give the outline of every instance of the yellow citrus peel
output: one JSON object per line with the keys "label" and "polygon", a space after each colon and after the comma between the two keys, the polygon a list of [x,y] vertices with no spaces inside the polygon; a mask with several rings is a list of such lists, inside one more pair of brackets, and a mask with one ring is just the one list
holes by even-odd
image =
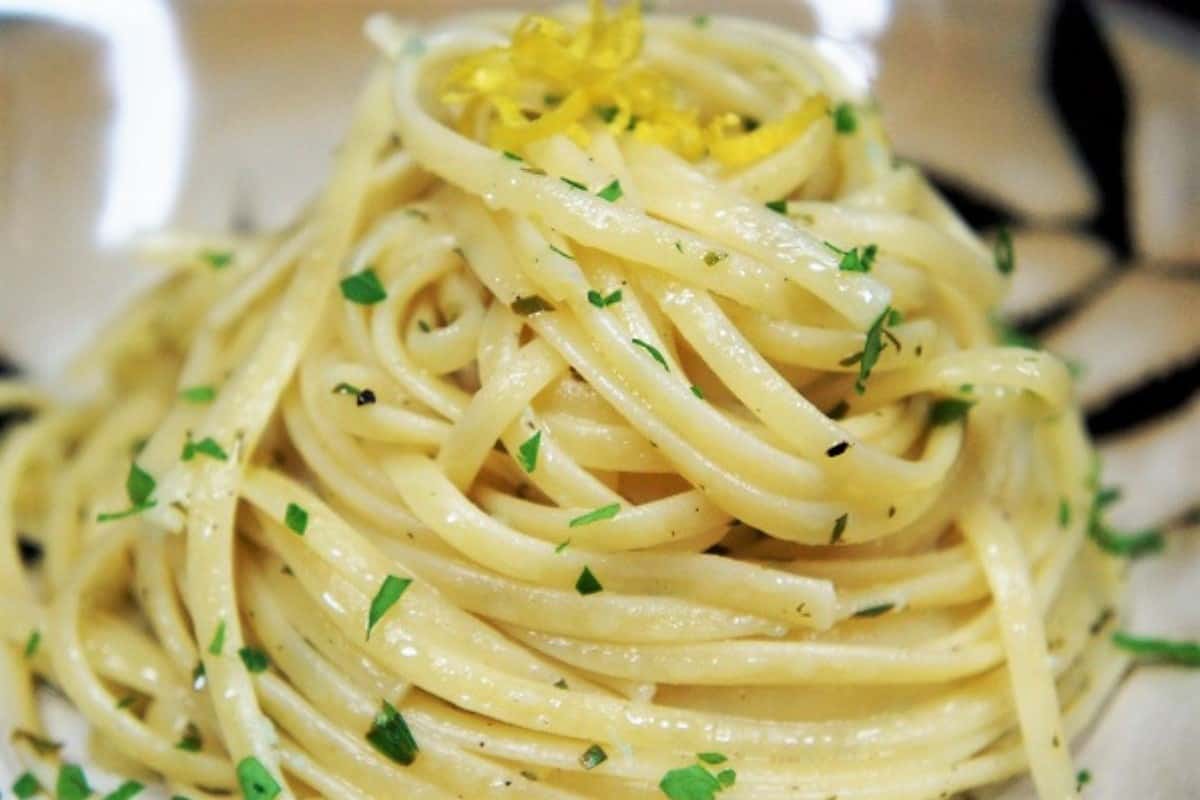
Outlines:
{"label": "yellow citrus peel", "polygon": [[638,61],[644,35],[639,0],[632,0],[611,16],[601,0],[590,0],[590,20],[573,31],[559,21],[543,15],[528,15],[517,26],[507,46],[490,48],[462,59],[447,75],[442,102],[461,107],[459,129],[465,132],[482,108],[490,107],[492,115],[488,136],[490,146],[512,150],[556,134],[565,134],[582,146],[590,140],[584,123],[597,112],[616,136],[630,131],[636,139],[661,145],[693,161],[709,154],[728,167],[747,165],[781,149],[828,112],[829,100],[820,94],[809,97],[799,109],[747,132],[744,117],[732,112],[721,113],[702,124],[699,109],[687,105],[670,79]]}

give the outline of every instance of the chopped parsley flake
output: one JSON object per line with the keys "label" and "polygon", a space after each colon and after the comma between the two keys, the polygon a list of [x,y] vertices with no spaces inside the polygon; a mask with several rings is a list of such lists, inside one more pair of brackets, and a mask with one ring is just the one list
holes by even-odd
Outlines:
{"label": "chopped parsley flake", "polygon": [[596,593],[600,592],[604,589],[601,584],[586,565],[577,580],[575,586],[577,592],[581,595],[587,596]]}
{"label": "chopped parsley flake", "polygon": [[199,752],[202,748],[202,739],[199,730],[193,723],[189,722],[182,737],[175,745],[176,749],[191,752]]}
{"label": "chopped parsley flake", "polygon": [[593,744],[580,756],[579,762],[585,770],[591,770],[608,759],[607,755],[603,748],[597,744]]}
{"label": "chopped parsley flake", "polygon": [[765,204],[767,208],[778,213],[786,215],[788,206],[786,198],[781,200],[771,201]]}
{"label": "chopped parsley flake", "polygon": [[419,319],[417,322],[418,327],[423,333],[427,333],[431,332],[432,328],[427,321],[423,319]]}
{"label": "chopped parsley flake", "polygon": [[1112,637],[1113,643],[1120,648],[1153,661],[1168,662],[1186,666],[1200,667],[1200,641],[1177,641],[1158,638],[1138,636],[1117,630]]}
{"label": "chopped parsley flake", "polygon": [[1162,550],[1165,544],[1162,533],[1157,529],[1149,529],[1129,534],[1124,534],[1109,527],[1103,520],[1103,510],[1118,499],[1120,495],[1119,490],[1114,488],[1098,488],[1088,518],[1088,535],[1100,548],[1114,555],[1134,558]]}
{"label": "chopped parsley flake", "polygon": [[509,160],[520,162],[524,160],[521,156],[511,151],[505,150],[501,152],[503,157]]}
{"label": "chopped parsley flake", "polygon": [[703,259],[704,263],[708,266],[713,266],[725,259],[728,258],[728,253],[723,251],[708,251],[704,254]]}
{"label": "chopped parsley flake", "polygon": [[370,305],[378,303],[386,299],[387,294],[376,273],[371,267],[351,275],[340,281],[340,289],[345,299],[360,305]]}
{"label": "chopped parsley flake", "polygon": [[831,545],[836,545],[842,538],[848,522],[848,513],[844,513],[835,520],[829,543]]}
{"label": "chopped parsley flake", "polygon": [[383,582],[379,590],[373,599],[370,606],[366,632],[366,638],[368,639],[373,628],[378,622],[402,596],[412,582],[412,578],[402,578],[392,575],[388,575]]}
{"label": "chopped parsley flake", "polygon": [[1090,771],[1086,769],[1082,769],[1077,772],[1076,779],[1076,791],[1078,792],[1082,790],[1082,788],[1090,782],[1092,777]]}
{"label": "chopped parsley flake", "polygon": [[24,648],[24,658],[31,658],[35,655],[39,647],[41,640],[41,634],[39,630],[35,629],[30,632]]}
{"label": "chopped parsley flake", "polygon": [[855,612],[854,617],[869,618],[880,616],[890,611],[895,608],[895,603],[883,603],[877,605],[868,607]]}
{"label": "chopped parsley flake", "polygon": [[416,758],[419,748],[404,718],[391,704],[384,700],[381,709],[377,714],[370,729],[366,735],[366,739],[373,747],[393,761],[403,765],[411,765]]}
{"label": "chopped parsley flake", "polygon": [[517,460],[526,473],[532,473],[536,467],[542,432],[540,430],[520,445],[518,449],[518,456]]}
{"label": "chopped parsley flake", "polygon": [[670,371],[667,363],[661,352],[652,345],[638,338],[633,338],[632,343],[636,346],[640,347],[645,350],[662,366],[664,370]]}
{"label": "chopped parsley flake", "polygon": [[1058,523],[1060,528],[1068,528],[1071,518],[1071,507],[1067,498],[1062,498],[1059,503],[1058,512]]}
{"label": "chopped parsley flake", "polygon": [[[825,245],[836,254],[840,255],[839,271],[868,273],[878,253],[878,247],[874,244],[865,245],[861,250],[857,247],[846,250],[842,250],[826,240]],[[894,320],[889,319],[889,325],[899,324],[899,317]]]}
{"label": "chopped parsley flake", "polygon": [[201,252],[200,258],[206,262],[214,269],[220,270],[230,265],[235,257],[233,251],[222,251],[206,250]]}
{"label": "chopped parsley flake", "polygon": [[236,771],[237,776],[244,800],[272,800],[282,792],[281,786],[277,783],[263,764],[253,756],[247,756],[237,763]]}
{"label": "chopped parsley flake", "polygon": [[213,438],[207,437],[197,442],[192,441],[189,437],[184,446],[181,455],[181,460],[186,461],[193,460],[198,453],[220,461],[228,461],[228,455]]}
{"label": "chopped parsley flake", "polygon": [[104,796],[103,800],[128,800],[134,797],[143,791],[144,787],[141,783],[131,780],[127,780],[120,785],[116,790]]}
{"label": "chopped parsley flake", "polygon": [[725,788],[727,788],[734,785],[736,781],[736,772],[732,769],[724,769],[717,773],[716,777],[719,783]]}
{"label": "chopped parsley flake", "polygon": [[16,797],[25,800],[34,796],[42,790],[36,778],[31,772],[23,772],[12,785],[12,790]]}
{"label": "chopped parsley flake", "polygon": [[847,134],[855,132],[857,128],[857,123],[856,114],[854,108],[850,103],[844,102],[838,104],[832,112],[836,131]]}
{"label": "chopped parsley flake", "polygon": [[308,522],[308,512],[300,506],[294,503],[289,503],[285,512],[285,523],[287,527],[295,533],[302,536],[305,534]]}
{"label": "chopped parsley flake", "polygon": [[518,315],[525,317],[542,312],[555,310],[553,305],[539,295],[518,296],[510,305],[511,310]]}
{"label": "chopped parsley flake", "polygon": [[138,698],[137,694],[128,694],[123,697],[116,703],[115,708],[122,710],[130,707],[137,702]]}
{"label": "chopped parsley flake", "polygon": [[66,763],[62,765],[59,771],[56,786],[56,795],[59,800],[84,800],[93,793],[83,770],[78,765]]}
{"label": "chopped parsley flake", "polygon": [[1002,227],[998,230],[993,252],[996,268],[1002,275],[1008,275],[1012,273],[1015,267],[1015,257],[1012,236],[1006,227]]}
{"label": "chopped parsley flake", "polygon": [[728,760],[724,754],[717,752],[703,752],[701,753],[697,753],[697,758],[706,764],[715,765],[721,764]]}
{"label": "chopped parsley flake", "polygon": [[565,679],[561,678],[554,683],[555,687],[566,691],[569,687]]}
{"label": "chopped parsley flake", "polygon": [[337,394],[343,394],[357,396],[361,390],[357,387],[351,384],[344,382],[340,382],[333,388],[332,393]]}
{"label": "chopped parsley flake", "polygon": [[705,394],[703,390],[700,386],[694,384],[689,387],[691,391],[698,399],[705,399]]}
{"label": "chopped parsley flake", "polygon": [[248,671],[252,673],[260,673],[265,671],[269,668],[270,662],[269,658],[263,651],[250,647],[241,647],[238,652],[240,658]]}
{"label": "chopped parsley flake", "polygon": [[562,101],[562,96],[560,95],[549,93],[543,95],[543,102],[546,106],[553,107],[559,105]]}
{"label": "chopped parsley flake", "polygon": [[857,363],[859,367],[859,374],[855,384],[856,392],[861,395],[866,392],[866,382],[875,366],[884,347],[883,337],[885,333],[884,324],[891,316],[892,309],[888,307],[880,314],[867,331],[864,343],[864,349],[858,354],[842,361],[844,366],[848,366],[852,363]]}
{"label": "chopped parsley flake", "polygon": [[570,520],[569,527],[573,528],[591,524],[595,522],[610,519],[616,516],[620,509],[620,503],[613,503],[601,507]]}
{"label": "chopped parsley flake", "polygon": [[593,108],[595,115],[607,124],[611,124],[615,119],[619,112],[619,108],[613,104],[609,106],[601,106]]}
{"label": "chopped parsley flake", "polygon": [[575,257],[552,244],[550,246],[550,250],[560,256],[571,261],[576,261]]}
{"label": "chopped parsley flake", "polygon": [[696,15],[692,17],[691,22],[694,27],[702,29],[708,26],[711,21],[709,15]]}
{"label": "chopped parsley flake", "polygon": [[105,522],[123,518],[134,515],[153,507],[156,503],[151,497],[156,487],[156,483],[153,477],[142,469],[134,461],[131,465],[126,482],[127,495],[131,501],[132,507],[124,511],[98,514],[97,522]]}
{"label": "chopped parsley flake", "polygon": [[182,389],[179,394],[181,398],[190,403],[197,404],[204,404],[212,402],[215,399],[216,391],[214,387],[210,385],[201,385]]}
{"label": "chopped parsley flake", "polygon": [[584,184],[566,177],[561,177],[560,179],[569,186],[578,190],[587,191],[587,186]]}
{"label": "chopped parsley flake", "polygon": [[678,252],[683,253],[684,251],[681,241],[677,240],[674,243],[674,247]]}
{"label": "chopped parsley flake", "polygon": [[224,619],[221,619],[218,624],[208,647],[208,651],[211,655],[218,656],[222,654],[226,632],[226,624]]}
{"label": "chopped parsley flake", "polygon": [[623,191],[619,180],[614,180],[598,192],[597,196],[609,202],[614,202],[623,196]]}
{"label": "chopped parsley flake", "polygon": [[587,296],[589,303],[598,308],[604,308],[619,302],[622,300],[622,290],[618,289],[606,296],[595,290],[589,290]]}
{"label": "chopped parsley flake", "polygon": [[671,800],[710,800],[724,788],[719,780],[706,769],[697,764],[668,771],[660,781],[659,788]]}
{"label": "chopped parsley flake", "polygon": [[559,554],[563,552],[571,543],[571,539],[568,538],[557,545],[554,550],[555,554]]}
{"label": "chopped parsley flake", "polygon": [[944,399],[937,402],[931,407],[929,415],[929,423],[933,426],[943,426],[964,419],[975,402],[956,399]]}

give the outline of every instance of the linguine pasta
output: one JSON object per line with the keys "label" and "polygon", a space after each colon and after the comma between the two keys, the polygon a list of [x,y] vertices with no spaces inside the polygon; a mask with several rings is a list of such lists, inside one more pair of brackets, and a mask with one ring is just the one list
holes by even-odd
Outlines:
{"label": "linguine pasta", "polygon": [[[94,757],[139,781],[163,780],[176,796],[391,798],[942,798],[1029,771],[1042,798],[1076,795],[1068,742],[1095,714],[1128,662],[1105,637],[1119,593],[1120,567],[1086,536],[1094,492],[1093,459],[1064,364],[1044,351],[998,345],[989,314],[1003,294],[1012,253],[988,250],[912,167],[893,159],[877,113],[802,38],[746,20],[642,17],[634,3],[609,14],[598,4],[549,16],[478,15],[417,32],[380,17],[367,28],[386,56],[368,82],[326,188],[290,228],[212,243],[164,235],[147,248],[170,277],[129,309],[80,362],[104,388],[71,403],[17,382],[0,383],[0,406],[34,412],[6,434],[0,454],[0,678],[13,747],[41,787],[73,781],[35,710],[35,679],[57,686],[88,721]],[[18,560],[18,532],[45,551],[35,570]]]}

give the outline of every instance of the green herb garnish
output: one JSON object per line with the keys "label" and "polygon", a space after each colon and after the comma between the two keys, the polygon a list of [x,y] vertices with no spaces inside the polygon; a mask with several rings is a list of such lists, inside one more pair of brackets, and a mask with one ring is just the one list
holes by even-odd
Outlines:
{"label": "green herb garnish", "polygon": [[550,246],[550,250],[560,256],[571,261],[576,261],[575,257],[561,249],[552,244]]}
{"label": "green herb garnish", "polygon": [[765,204],[767,208],[778,213],[786,215],[788,206],[788,203],[786,199],[780,199],[782,200],[770,201]]}
{"label": "green herb garnish", "polygon": [[124,511],[98,514],[97,522],[105,522],[123,518],[140,513],[155,505],[155,501],[150,498],[157,486],[153,476],[141,469],[134,461],[131,465],[126,482],[127,495],[131,501],[132,507]]}
{"label": "green herb garnish", "polygon": [[225,640],[226,630],[226,624],[224,619],[221,619],[218,624],[208,647],[208,651],[211,655],[218,656],[222,653]]}
{"label": "green herb garnish", "polygon": [[597,117],[598,117],[607,124],[611,124],[615,119],[619,112],[619,108],[615,105],[595,107],[593,110]]}
{"label": "green herb garnish", "polygon": [[1058,507],[1058,523],[1060,528],[1066,528],[1069,526],[1071,517],[1071,507],[1067,498],[1061,498]]}
{"label": "green herb garnish", "polygon": [[691,391],[698,399],[705,399],[705,394],[702,388],[694,384],[689,387]]}
{"label": "green herb garnish", "polygon": [[1090,782],[1092,777],[1090,771],[1087,769],[1082,769],[1077,772],[1076,779],[1077,784],[1076,788],[1077,793],[1083,790],[1081,789]]}
{"label": "green herb garnish", "polygon": [[511,151],[505,150],[501,152],[503,157],[509,160],[520,162],[524,160],[521,156]]}
{"label": "green herb garnish", "polygon": [[848,520],[848,513],[844,513],[835,520],[831,534],[829,545],[836,545],[841,539],[847,526]]}
{"label": "green herb garnish", "polygon": [[131,780],[127,780],[120,785],[116,790],[104,796],[103,800],[128,800],[134,797],[143,791],[144,787],[141,783]]}
{"label": "green herb garnish", "polygon": [[1008,275],[1012,273],[1015,267],[1015,256],[1012,238],[1009,231],[1006,227],[1002,227],[998,230],[993,252],[996,268],[1002,275]]}
{"label": "green herb garnish", "polygon": [[189,437],[184,446],[181,455],[181,460],[186,461],[193,460],[198,453],[220,461],[228,461],[228,455],[213,438],[207,437],[197,442],[192,441]]}
{"label": "green herb garnish", "polygon": [[866,382],[875,366],[884,347],[883,337],[886,333],[883,325],[892,317],[892,309],[888,306],[872,324],[866,334],[863,351],[840,362],[846,367],[856,362],[859,366],[859,374],[855,384],[856,392],[861,395],[866,392]]}
{"label": "green herb garnish", "polygon": [[244,800],[272,800],[280,794],[282,790],[280,786],[261,762],[253,756],[247,756],[237,763],[236,772]]}
{"label": "green herb garnish", "polygon": [[333,388],[332,393],[337,394],[342,394],[356,396],[362,391],[359,388],[351,384],[344,382],[340,382]]}
{"label": "green herb garnish", "polygon": [[419,748],[404,718],[391,704],[384,700],[381,709],[377,714],[365,738],[380,752],[392,760],[403,765],[411,765],[416,758]]}
{"label": "green herb garnish", "polygon": [[308,522],[308,513],[305,509],[294,503],[289,503],[285,511],[285,523],[287,527],[295,533],[302,536],[305,534]]}
{"label": "green herb garnish", "polygon": [[1120,498],[1120,493],[1117,488],[1098,488],[1088,518],[1088,536],[1102,549],[1114,555],[1133,558],[1162,550],[1165,545],[1165,541],[1160,530],[1152,528],[1129,534],[1124,534],[1109,527],[1103,520],[1103,509]]}
{"label": "green herb garnish", "polygon": [[369,639],[371,631],[378,622],[402,596],[412,582],[412,578],[402,578],[392,575],[388,575],[383,582],[379,590],[371,602],[366,631],[366,638]]}
{"label": "green herb garnish", "polygon": [[895,603],[885,603],[865,608],[855,612],[854,617],[869,618],[880,616],[890,611],[895,608]]}
{"label": "green herb garnish", "polygon": [[623,191],[619,180],[614,180],[597,193],[597,196],[609,202],[614,202],[623,196]]}
{"label": "green herb garnish", "polygon": [[607,760],[607,755],[603,748],[597,744],[593,744],[579,757],[579,762],[585,770],[590,770]]}
{"label": "green herb garnish", "polygon": [[212,402],[215,399],[216,391],[214,387],[210,385],[201,385],[182,389],[179,394],[181,398],[190,403],[197,404],[204,404]]}
{"label": "green herb garnish", "polygon": [[536,295],[519,296],[510,303],[510,309],[515,313],[520,316],[526,317],[538,313],[546,311],[555,311],[554,306],[542,297],[535,294]]}
{"label": "green herb garnish", "polygon": [[975,402],[956,399],[944,399],[935,403],[931,408],[929,414],[929,423],[933,426],[943,426],[964,419]]}
{"label": "green herb garnish", "polygon": [[717,773],[717,779],[724,789],[734,785],[736,781],[736,772],[732,769],[724,769]]}
{"label": "green herb garnish", "polygon": [[727,758],[724,754],[717,752],[704,752],[700,753],[697,753],[697,758],[704,763],[712,765],[716,765],[726,762]]}
{"label": "green herb garnish", "polygon": [[25,644],[24,653],[24,658],[32,658],[36,653],[39,647],[41,640],[41,634],[39,630],[35,629],[30,632]]}
{"label": "green herb garnish", "polygon": [[541,438],[541,431],[539,430],[519,446],[517,460],[526,473],[532,473],[536,467]]}
{"label": "green herb garnish", "polygon": [[199,730],[193,723],[189,722],[182,737],[175,745],[176,749],[191,752],[199,752],[202,748],[202,739]]}
{"label": "green herb garnish", "polygon": [[728,258],[728,253],[723,251],[708,251],[704,254],[703,259],[704,263],[708,266],[713,266],[725,259]]}
{"label": "green herb garnish", "polygon": [[269,668],[270,662],[269,658],[263,651],[250,647],[243,647],[239,649],[238,653],[244,665],[249,672],[254,673],[260,673],[265,671]]}
{"label": "green herb garnish", "polygon": [[708,26],[710,22],[710,18],[709,15],[696,15],[692,17],[691,22],[694,27],[702,29]]}
{"label": "green herb garnish", "polygon": [[21,800],[25,800],[32,797],[41,791],[41,787],[36,778],[31,772],[23,772],[13,784],[11,788],[15,796]]}
{"label": "green herb garnish", "polygon": [[622,290],[618,289],[606,296],[595,290],[589,290],[587,296],[589,303],[598,308],[604,308],[619,302],[622,300]]}
{"label": "green herb garnish", "polygon": [[836,131],[847,134],[855,132],[857,128],[857,123],[856,114],[854,108],[850,103],[844,102],[838,104],[832,112]]}
{"label": "green herb garnish", "polygon": [[61,766],[58,774],[56,786],[56,795],[59,800],[84,800],[91,795],[93,791],[82,768],[74,764],[67,763]]}
{"label": "green herb garnish", "polygon": [[664,357],[660,351],[652,345],[638,338],[633,338],[632,343],[636,346],[640,347],[645,350],[662,366],[664,370],[670,371],[669,367]]}
{"label": "green herb garnish", "polygon": [[[846,250],[841,249],[826,240],[825,246],[840,256],[839,271],[860,272],[864,273],[869,272],[878,252],[878,247],[874,244],[865,245],[861,250],[857,247]],[[890,325],[898,324],[898,320],[889,322]]]}
{"label": "green herb garnish", "polygon": [[578,593],[585,596],[600,592],[604,589],[598,580],[586,565],[582,571],[576,582],[575,587]]}
{"label": "green herb garnish", "polygon": [[716,777],[700,765],[692,765],[687,767],[668,771],[660,781],[659,788],[671,800],[711,800],[723,787]]}
{"label": "green herb garnish", "polygon": [[1158,638],[1138,636],[1117,630],[1111,638],[1116,646],[1152,661],[1168,662],[1188,666],[1200,667],[1200,642],[1190,641],[1177,641]]}
{"label": "green herb garnish", "polygon": [[371,267],[351,275],[341,281],[339,285],[344,298],[357,304],[368,305],[379,303],[387,298],[387,294],[376,273]]}
{"label": "green herb garnish", "polygon": [[620,503],[613,503],[598,508],[582,515],[574,518],[569,521],[569,527],[573,528],[590,524],[599,521],[610,519],[616,516],[620,509]]}
{"label": "green herb garnish", "polygon": [[558,544],[555,548],[554,553],[559,554],[565,550],[569,546],[571,542],[570,537]]}
{"label": "green herb garnish", "polygon": [[561,177],[560,180],[573,188],[578,190],[587,191],[587,186],[584,184],[566,177]]}
{"label": "green herb garnish", "polygon": [[233,251],[221,251],[205,250],[200,253],[200,258],[205,261],[213,268],[219,270],[228,266],[232,263],[234,256]]}

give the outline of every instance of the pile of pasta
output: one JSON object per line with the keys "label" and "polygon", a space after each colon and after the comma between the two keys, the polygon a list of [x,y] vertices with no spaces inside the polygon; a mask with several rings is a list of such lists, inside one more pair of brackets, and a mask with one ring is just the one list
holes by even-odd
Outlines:
{"label": "pile of pasta", "polygon": [[476,15],[418,31],[379,17],[367,29],[385,53],[368,82],[324,190],[289,228],[242,237],[159,236],[145,250],[167,277],[114,321],[79,363],[96,388],[67,399],[15,380],[0,384],[0,405],[31,412],[6,432],[0,452],[0,677],[13,748],[38,786],[88,786],[84,768],[63,758],[34,701],[38,681],[65,694],[91,728],[89,758],[139,783],[162,780],[178,796],[389,798],[942,798],[1030,771],[1043,798],[1076,794],[1068,742],[1094,715],[1128,663],[1103,635],[1115,621],[1121,569],[1085,535],[1095,493],[1092,456],[1065,366],[1049,352],[999,345],[992,316],[1014,262],[1010,246],[985,247],[912,166],[893,158],[876,107],[799,36],[747,20],[642,16],[635,3],[610,14],[598,3],[545,16]]}

